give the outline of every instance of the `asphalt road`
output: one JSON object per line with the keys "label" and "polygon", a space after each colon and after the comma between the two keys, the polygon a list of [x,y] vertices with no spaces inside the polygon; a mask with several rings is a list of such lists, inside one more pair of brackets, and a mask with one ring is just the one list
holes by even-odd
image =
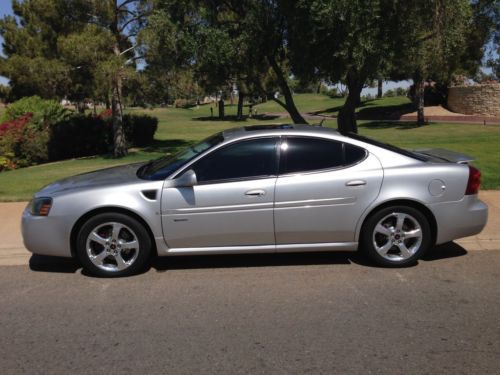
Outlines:
{"label": "asphalt road", "polygon": [[85,373],[240,374],[330,374],[334,373],[431,374],[473,374],[500,373],[500,251],[466,251],[456,244],[441,247],[415,267],[400,269],[384,269],[368,266],[359,258],[346,253],[172,258],[157,260],[149,271],[141,275],[124,279],[99,279],[83,274],[73,262],[32,256],[30,266],[0,266],[0,374],[34,373],[47,374]]}

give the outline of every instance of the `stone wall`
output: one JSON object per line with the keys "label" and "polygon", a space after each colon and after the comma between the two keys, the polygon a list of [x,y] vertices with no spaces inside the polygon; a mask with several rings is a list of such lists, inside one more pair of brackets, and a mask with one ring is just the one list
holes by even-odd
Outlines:
{"label": "stone wall", "polygon": [[449,88],[448,97],[448,107],[451,111],[466,114],[473,115],[500,116],[500,83],[495,84],[480,85],[468,86],[458,86]]}

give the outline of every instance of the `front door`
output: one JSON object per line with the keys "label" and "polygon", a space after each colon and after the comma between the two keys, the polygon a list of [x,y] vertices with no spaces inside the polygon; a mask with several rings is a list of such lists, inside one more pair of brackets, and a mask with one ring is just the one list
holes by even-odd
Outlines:
{"label": "front door", "polygon": [[216,248],[232,250],[236,247],[247,246],[269,247],[269,251],[274,251],[275,240],[274,235],[273,205],[277,171],[277,138],[268,137],[236,142],[218,148],[196,162],[190,167],[196,173],[198,184],[192,187],[167,188],[162,191],[162,225],[166,243],[172,249]]}

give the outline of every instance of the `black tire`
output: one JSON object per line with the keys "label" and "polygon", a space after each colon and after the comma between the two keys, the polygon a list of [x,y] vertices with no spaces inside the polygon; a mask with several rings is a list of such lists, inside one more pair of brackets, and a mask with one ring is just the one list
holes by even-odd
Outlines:
{"label": "black tire", "polygon": [[[102,277],[118,277],[136,274],[144,270],[150,258],[152,243],[147,230],[139,221],[125,214],[109,212],[96,215],[85,222],[80,229],[77,237],[76,248],[77,255],[85,270],[94,275]],[[92,232],[97,232],[99,230],[98,237],[89,238]],[[102,260],[96,259],[105,256]],[[115,237],[115,227],[117,232]],[[102,240],[107,241],[102,244]]]}
{"label": "black tire", "polygon": [[[412,207],[406,206],[390,206],[381,209],[368,217],[363,225],[360,237],[360,250],[364,252],[368,257],[378,265],[388,267],[401,267],[414,264],[432,245],[432,238],[430,225],[428,220],[422,212]],[[401,218],[402,224],[398,230],[398,218]],[[420,237],[415,237],[420,232]]]}

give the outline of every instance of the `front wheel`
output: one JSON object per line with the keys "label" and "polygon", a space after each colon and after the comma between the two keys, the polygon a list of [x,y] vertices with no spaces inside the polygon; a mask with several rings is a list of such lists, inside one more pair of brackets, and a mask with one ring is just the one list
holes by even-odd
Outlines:
{"label": "front wheel", "polygon": [[80,229],[77,239],[77,254],[85,269],[95,275],[107,277],[127,276],[140,272],[146,266],[151,250],[151,240],[145,227],[132,217],[118,213],[103,213],[90,218]]}
{"label": "front wheel", "polygon": [[368,218],[363,227],[360,240],[362,249],[370,258],[378,264],[384,266],[403,266],[414,263],[426,252],[431,245],[431,232],[429,223],[426,217],[418,210],[414,208],[405,206],[393,206],[384,208],[374,214]]}

